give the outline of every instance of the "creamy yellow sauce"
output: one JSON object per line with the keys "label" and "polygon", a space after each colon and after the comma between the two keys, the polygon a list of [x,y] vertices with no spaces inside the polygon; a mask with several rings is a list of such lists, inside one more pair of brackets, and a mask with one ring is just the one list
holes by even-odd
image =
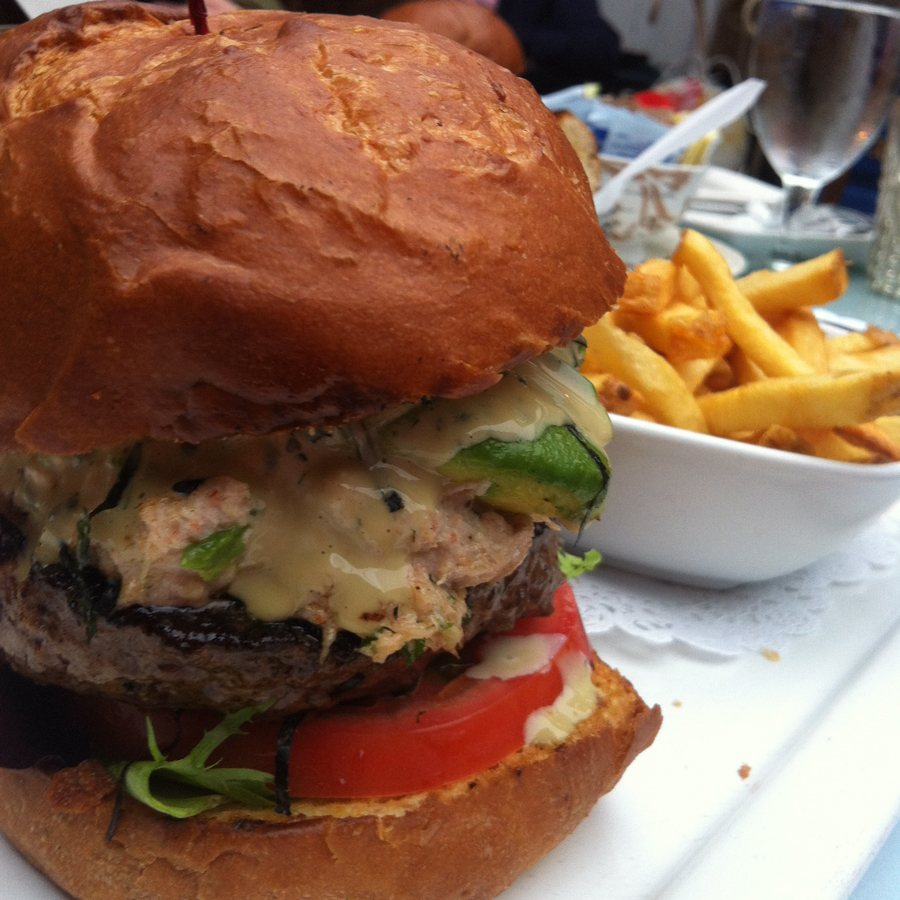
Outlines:
{"label": "creamy yellow sauce", "polygon": [[549,427],[573,424],[600,449],[611,439],[611,428],[607,414],[598,405],[592,387],[579,375],[550,356],[527,362],[505,375],[497,385],[479,395],[459,400],[438,400],[431,404],[418,407],[384,429],[382,441],[390,451],[415,460],[427,468],[437,469],[452,458],[457,451],[491,438],[507,442],[536,440]]}
{"label": "creamy yellow sauce", "polygon": [[[252,617],[274,621],[298,614],[310,590],[326,597],[337,626],[365,636],[377,630],[384,622],[365,618],[388,608],[411,605],[409,558],[399,539],[407,530],[427,527],[426,517],[437,505],[443,483],[435,474],[387,464],[367,469],[347,453],[329,453],[326,459],[312,459],[301,480],[294,465],[284,464],[258,491],[267,512],[254,527],[254,538],[231,591],[245,602]],[[392,513],[384,498],[390,493],[398,498],[403,507]]]}
{"label": "creamy yellow sauce", "polygon": [[562,655],[558,663],[563,679],[563,690],[553,703],[532,713],[526,721],[525,730],[525,743],[549,746],[555,745],[566,739],[574,730],[577,724],[592,715],[599,703],[599,692],[591,679],[591,664],[582,653],[576,651]]}
{"label": "creamy yellow sauce", "polygon": [[[526,720],[524,738],[526,744],[552,746],[566,739],[574,730],[577,724],[590,716],[596,710],[599,700],[598,692],[592,681],[590,663],[581,651],[565,652],[557,662],[563,681],[563,688],[554,703],[534,711]],[[488,642],[482,661],[466,670],[467,677],[483,680],[494,677],[505,680],[544,671],[550,666],[566,640],[565,634],[540,633],[526,636],[508,636],[493,638]]]}
{"label": "creamy yellow sauce", "polygon": [[[75,549],[88,522],[91,561],[123,579],[119,604],[202,606],[213,592],[224,590],[243,601],[251,617],[271,621],[300,616],[323,626],[327,642],[341,628],[370,639],[364,648],[378,659],[414,640],[439,649],[454,649],[462,639],[464,591],[452,590],[420,563],[411,548],[430,550],[426,539],[436,531],[435,512],[452,492],[461,489],[433,471],[460,449],[490,438],[506,441],[537,439],[548,426],[574,422],[599,447],[609,438],[608,418],[552,359],[527,363],[475,398],[426,404],[391,420],[372,420],[326,436],[302,433],[216,441],[194,446],[144,440],[140,464],[115,508],[87,515],[103,502],[116,481],[129,448],[98,451],[76,459],[17,454],[0,455],[0,492],[28,516],[28,550],[18,573],[25,578],[32,556],[42,565],[58,560],[61,542]],[[231,526],[240,530],[243,552],[210,580],[183,566],[183,549]],[[467,487],[469,500],[485,489],[486,484]],[[194,493],[182,483],[193,481],[205,484]],[[531,665],[549,650],[536,648]]]}
{"label": "creamy yellow sauce", "polygon": [[492,639],[487,646],[482,660],[467,670],[468,677],[480,680],[496,677],[504,680],[536,673],[546,669],[565,642],[566,638],[564,634],[547,634],[540,633],[524,636],[506,636]]}
{"label": "creamy yellow sauce", "polygon": [[64,542],[74,548],[77,542],[78,520],[102,502],[113,485],[124,460],[124,453],[105,452],[75,457],[55,457],[46,455],[0,454],[0,494],[9,498],[13,506],[26,514],[24,526],[27,542],[27,551],[20,560],[17,574],[23,579],[27,574],[33,557],[40,565],[55,562],[59,557],[59,545]]}

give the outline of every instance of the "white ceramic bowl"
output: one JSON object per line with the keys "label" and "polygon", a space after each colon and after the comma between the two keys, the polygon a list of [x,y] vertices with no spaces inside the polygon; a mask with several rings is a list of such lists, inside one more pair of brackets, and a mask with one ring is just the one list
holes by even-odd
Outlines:
{"label": "white ceramic bowl", "polygon": [[700,434],[612,414],[614,436],[607,449],[612,465],[612,478],[606,506],[600,520],[587,527],[576,544],[580,551],[596,547],[608,564],[681,583],[722,588],[784,575],[822,558],[868,526],[900,498],[900,463],[862,465],[825,460]]}

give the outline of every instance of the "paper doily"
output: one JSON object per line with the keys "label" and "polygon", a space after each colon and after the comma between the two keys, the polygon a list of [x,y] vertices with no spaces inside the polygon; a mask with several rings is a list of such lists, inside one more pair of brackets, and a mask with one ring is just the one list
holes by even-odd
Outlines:
{"label": "paper doily", "polygon": [[853,541],[821,561],[788,576],[726,590],[703,589],[669,583],[603,566],[594,572],[581,576],[572,583],[588,633],[599,634],[616,628],[654,644],[664,644],[678,640],[703,650],[729,655],[764,648],[779,652],[791,637],[812,632],[818,617],[827,607],[829,586],[852,584],[890,572],[900,564],[900,523],[887,515]]}

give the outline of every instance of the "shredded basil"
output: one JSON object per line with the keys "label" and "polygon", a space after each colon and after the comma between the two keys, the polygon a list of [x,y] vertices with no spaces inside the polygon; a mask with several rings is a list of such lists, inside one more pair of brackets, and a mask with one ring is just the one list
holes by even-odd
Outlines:
{"label": "shredded basil", "polygon": [[364,650],[371,647],[382,635],[388,632],[392,632],[392,629],[386,626],[381,626],[373,632],[361,639],[360,645],[360,649]]}
{"label": "shredded basil", "polygon": [[[90,518],[85,514],[76,521],[77,535],[74,551],[66,542],[59,543],[59,565],[70,577],[70,603],[85,625],[86,640],[89,644],[96,634],[99,608],[105,598],[97,595],[97,591],[91,588],[97,588],[97,580],[89,578],[91,569],[88,560],[90,541]],[[118,585],[113,592],[118,595]]]}
{"label": "shredded basil", "polygon": [[228,568],[244,551],[243,536],[248,526],[234,526],[214,533],[202,541],[189,545],[183,550],[180,563],[182,567],[198,572],[204,581],[212,581],[224,573]]}
{"label": "shredded basil", "polygon": [[587,572],[593,571],[601,562],[602,558],[600,553],[593,549],[586,552],[583,557],[568,553],[560,549],[558,552],[558,558],[560,569],[566,578],[575,578]]}
{"label": "shredded basil", "polygon": [[412,665],[426,650],[426,640],[420,638],[411,640],[405,643],[402,649],[408,665]]}
{"label": "shredded basil", "polygon": [[113,764],[108,767],[110,773],[122,786],[125,793],[153,809],[176,818],[187,818],[229,802],[235,802],[255,808],[273,808],[275,796],[270,786],[274,780],[273,775],[258,770],[242,768],[217,768],[215,763],[207,765],[208,756],[227,738],[241,732],[241,726],[266,709],[268,704],[243,709],[225,716],[220,724],[208,732],[187,756],[176,760],[168,760],[159,749],[151,722],[147,720],[148,744],[151,760]]}
{"label": "shredded basil", "polygon": [[143,451],[142,444],[138,443],[132,446],[123,462],[115,482],[104,500],[89,513],[92,517],[104,511],[116,508],[121,501],[126,490],[140,466]]}
{"label": "shredded basil", "polygon": [[278,734],[275,759],[274,800],[275,813],[286,816],[291,816],[291,800],[289,791],[290,769],[290,755],[295,732],[305,716],[305,711],[299,711],[288,716],[284,719]]}
{"label": "shredded basil", "polygon": [[75,551],[75,561],[79,569],[85,568],[88,564],[89,559],[90,533],[91,524],[89,515],[81,515],[77,521],[76,525],[77,531],[77,535]]}

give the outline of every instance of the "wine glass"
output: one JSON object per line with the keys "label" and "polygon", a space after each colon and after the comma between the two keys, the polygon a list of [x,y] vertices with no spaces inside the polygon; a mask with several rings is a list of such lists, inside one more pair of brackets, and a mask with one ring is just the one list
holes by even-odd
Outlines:
{"label": "wine glass", "polygon": [[785,195],[780,234],[789,238],[810,228],[810,211],[823,187],[853,165],[878,137],[900,78],[900,10],[871,3],[848,0],[749,0],[758,7],[750,53],[750,73],[767,81],[767,87],[751,114],[751,122],[761,148],[781,180]]}

